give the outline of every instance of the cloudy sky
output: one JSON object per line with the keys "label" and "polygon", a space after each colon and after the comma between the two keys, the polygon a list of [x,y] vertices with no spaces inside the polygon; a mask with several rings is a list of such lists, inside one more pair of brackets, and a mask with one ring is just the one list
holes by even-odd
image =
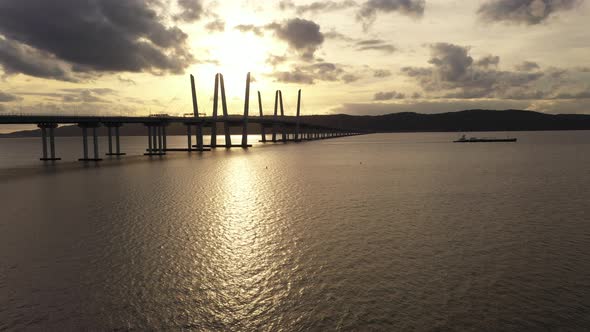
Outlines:
{"label": "cloudy sky", "polygon": [[[360,114],[380,114],[405,111],[431,113],[474,108],[502,109],[515,108],[554,113],[590,113],[590,0],[344,0],[322,1],[286,0],[280,1],[254,0],[0,0],[0,113],[101,114],[143,115],[153,113],[183,114],[191,111],[188,73],[196,75],[200,111],[211,114],[214,73],[224,73],[231,113],[241,113],[246,72],[251,71],[254,78],[253,89],[261,91],[266,112],[271,112],[275,89],[283,89],[288,114],[294,112],[297,88],[303,89],[303,112],[307,114],[339,113]],[[256,98],[252,95],[252,107],[257,108]]]}

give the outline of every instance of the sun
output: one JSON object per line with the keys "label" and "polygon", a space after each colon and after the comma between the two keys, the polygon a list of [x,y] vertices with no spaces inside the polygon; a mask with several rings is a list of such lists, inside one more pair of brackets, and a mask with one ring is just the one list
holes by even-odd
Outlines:
{"label": "sun", "polygon": [[[252,85],[252,89],[266,89],[263,77],[272,73],[273,67],[267,63],[269,55],[275,53],[280,45],[276,45],[268,38],[250,33],[246,33],[233,29],[207,36],[205,40],[200,40],[201,62],[195,69],[199,76],[200,83],[205,85],[201,87],[207,95],[212,93],[215,74],[222,73],[224,77],[227,99],[231,110],[239,110],[243,102],[246,75],[249,71],[254,78]],[[207,99],[202,102],[206,104],[211,103]]]}

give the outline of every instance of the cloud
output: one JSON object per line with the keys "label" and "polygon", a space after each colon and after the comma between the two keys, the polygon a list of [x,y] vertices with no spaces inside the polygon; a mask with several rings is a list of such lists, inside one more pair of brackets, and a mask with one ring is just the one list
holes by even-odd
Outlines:
{"label": "cloud", "polygon": [[[433,93],[439,98],[475,99],[480,98],[491,98],[522,99],[526,95],[530,98],[538,98],[537,89],[535,85],[546,74],[542,72],[515,72],[492,69],[481,65],[490,63],[489,56],[474,63],[474,59],[469,54],[470,48],[446,43],[430,44],[431,56],[429,62],[433,67],[402,67],[402,73],[416,80],[425,91]],[[544,91],[543,95],[547,95],[551,91]]]}
{"label": "cloud", "polygon": [[46,52],[40,51],[20,43],[2,38],[0,36],[0,61],[5,75],[12,75],[22,73],[30,76],[67,81],[76,81],[65,64],[59,61]]}
{"label": "cloud", "polygon": [[341,81],[348,83],[358,80],[361,77],[347,72],[338,64],[326,62],[319,62],[309,65],[302,65],[296,66],[289,71],[277,72],[271,75],[278,81],[286,83],[315,84],[316,81],[321,81],[332,82]]}
{"label": "cloud", "polygon": [[250,24],[242,24],[234,27],[234,29],[238,30],[245,33],[250,32],[251,32],[258,36],[262,36],[264,32],[264,27],[257,26]]}
{"label": "cloud", "polygon": [[572,93],[570,92],[565,92],[559,93],[552,97],[551,99],[590,99],[590,90],[585,90],[587,91],[581,91]]}
{"label": "cloud", "polygon": [[493,67],[497,67],[498,66],[500,61],[500,57],[498,56],[489,55],[480,59],[475,62],[475,65],[485,68]]}
{"label": "cloud", "polygon": [[0,91],[0,102],[9,102],[21,100],[21,98],[15,95],[7,93],[4,93]]}
{"label": "cloud", "polygon": [[298,18],[294,18],[280,23],[273,23],[266,26],[266,28],[275,31],[276,37],[281,40],[286,41],[290,48],[298,52],[303,59],[308,60],[312,60],[317,49],[323,44],[325,38],[320,30],[320,26],[316,22]]}
{"label": "cloud", "polygon": [[533,25],[541,23],[556,12],[570,10],[574,8],[582,2],[582,0],[489,0],[480,6],[478,12],[479,17],[484,21],[489,22],[504,22],[516,24],[520,24]]}
{"label": "cloud", "polygon": [[332,113],[341,114],[364,115],[378,115],[405,112],[412,112],[428,114],[450,112],[472,109],[493,109],[497,110],[510,109],[531,109],[532,104],[527,101],[497,100],[481,100],[476,101],[466,100],[446,100],[424,101],[407,100],[403,101],[384,103],[347,103],[332,109]]}
{"label": "cloud", "polygon": [[361,21],[365,30],[366,30],[375,22],[378,12],[388,13],[397,12],[401,14],[413,17],[423,17],[425,6],[425,0],[367,0],[361,7],[357,13],[357,20]]}
{"label": "cloud", "polygon": [[324,33],[324,37],[327,39],[340,40],[348,42],[352,42],[356,40],[355,39],[345,35],[336,31],[332,31]]}
{"label": "cloud", "polygon": [[406,98],[405,94],[394,91],[390,91],[388,92],[377,92],[374,96],[374,100],[377,101],[383,101],[395,99],[404,99]]}
{"label": "cloud", "polygon": [[378,69],[374,71],[373,76],[377,78],[383,78],[388,77],[392,75],[392,72],[389,70]]}
{"label": "cloud", "polygon": [[537,63],[529,61],[524,61],[524,62],[515,66],[516,70],[526,72],[537,70],[541,69],[540,68],[540,67]]}
{"label": "cloud", "polygon": [[[178,4],[182,11],[181,13],[175,16],[175,20],[187,22],[192,22],[200,19],[204,12],[203,7],[201,0],[178,0]],[[129,1],[125,0],[123,1]]]}
{"label": "cloud", "polygon": [[266,63],[267,63],[274,67],[286,62],[288,60],[287,56],[279,56],[270,54],[266,61]]}
{"label": "cloud", "polygon": [[137,85],[137,84],[134,80],[127,78],[125,78],[119,75],[118,77],[117,77],[120,82],[129,85]]}
{"label": "cloud", "polygon": [[[2,0],[0,4],[0,34],[4,36],[0,49],[0,54],[4,55],[0,60],[5,72],[9,74],[21,73],[33,76],[65,80],[75,80],[74,76],[83,73],[118,72],[148,72],[156,74],[169,73],[180,74],[194,61],[186,42],[188,36],[176,26],[168,27],[164,25],[165,19],[154,9],[160,0],[143,1],[139,0],[120,1],[116,0],[87,1],[55,0],[50,1],[38,0],[23,1],[17,0]],[[27,58],[22,61],[14,61],[14,53],[23,55]],[[45,59],[44,65],[34,66],[35,60]],[[194,3],[194,0],[182,3]]]}
{"label": "cloud", "polygon": [[214,20],[209,22],[205,25],[205,29],[209,32],[221,32],[225,31],[225,21],[221,19],[218,18]]}
{"label": "cloud", "polygon": [[345,74],[341,76],[341,80],[345,83],[349,83],[354,82],[360,79],[361,77],[357,75],[353,74]]}
{"label": "cloud", "polygon": [[111,101],[105,98],[117,95],[118,91],[108,88],[91,88],[87,89],[83,88],[66,88],[62,89],[59,89],[58,92],[21,92],[15,93],[19,96],[38,96],[47,97],[46,100],[55,101],[59,101],[67,103],[110,103]]}
{"label": "cloud", "polygon": [[301,5],[297,5],[292,1],[288,0],[284,0],[279,2],[279,9],[284,10],[294,9],[298,15],[302,15],[308,13],[323,13],[335,11],[342,10],[357,6],[355,2],[351,0],[341,1],[316,1],[309,4]]}
{"label": "cloud", "polygon": [[88,90],[84,90],[82,91],[81,91],[77,94],[72,94],[64,95],[63,98],[63,102],[76,102],[81,103],[79,102],[88,103],[105,103],[109,102],[106,99],[96,96],[92,91]]}
{"label": "cloud", "polygon": [[363,40],[356,43],[357,49],[357,50],[362,51],[370,51],[374,50],[379,51],[386,53],[392,53],[397,49],[392,45],[383,40],[376,39],[372,39],[370,40]]}

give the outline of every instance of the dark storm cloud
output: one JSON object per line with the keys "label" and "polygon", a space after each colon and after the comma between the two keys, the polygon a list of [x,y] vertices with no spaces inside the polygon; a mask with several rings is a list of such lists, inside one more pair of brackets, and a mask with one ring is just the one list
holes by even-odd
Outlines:
{"label": "dark storm cloud", "polygon": [[12,94],[6,93],[0,91],[0,102],[9,102],[21,100],[21,98],[17,96]]}
{"label": "dark storm cloud", "polygon": [[383,101],[395,99],[404,99],[406,98],[405,94],[394,91],[390,91],[388,92],[377,92],[374,96],[374,100],[377,101]]}
{"label": "dark storm cloud", "polygon": [[296,11],[296,13],[300,15],[308,13],[323,13],[335,11],[342,10],[357,6],[355,2],[351,0],[341,1],[316,1],[309,4],[301,5],[297,5],[292,1],[288,0],[284,0],[279,2],[279,8],[282,10],[290,10],[292,9]]}
{"label": "dark storm cloud", "polygon": [[378,13],[388,13],[397,12],[407,16],[418,17],[423,16],[425,7],[425,0],[368,0],[362,5],[357,14],[357,19],[363,22],[364,29],[367,29],[376,19]]}
{"label": "dark storm cloud", "polygon": [[573,9],[583,1],[581,0],[490,0],[480,6],[478,13],[481,19],[488,22],[507,22],[511,23],[532,25],[541,23],[554,13]]}
{"label": "dark storm cloud", "polygon": [[[182,11],[181,13],[175,16],[176,20],[187,22],[192,22],[198,20],[202,17],[204,11],[203,6],[201,0],[178,0],[178,4]],[[128,0],[121,0],[126,1]]]}
{"label": "dark storm cloud", "polygon": [[298,52],[303,59],[308,60],[312,60],[317,49],[323,44],[325,38],[320,30],[320,26],[315,22],[299,18],[295,18],[279,23],[273,23],[266,26],[267,29],[275,31],[276,37],[281,40],[285,41],[290,47]]}
{"label": "dark storm cloud", "polygon": [[392,75],[392,72],[389,70],[378,69],[374,71],[373,76],[377,78],[383,78],[388,77]]}
{"label": "dark storm cloud", "polygon": [[76,81],[69,72],[64,64],[52,58],[50,54],[32,48],[14,41],[4,39],[0,37],[0,64],[2,67],[5,75],[9,75],[21,73],[33,76],[68,81]]}
{"label": "dark storm cloud", "polygon": [[205,25],[205,29],[209,32],[221,32],[225,31],[225,21],[221,19],[218,18],[214,20],[209,22]]}
{"label": "dark storm cloud", "polygon": [[363,40],[356,43],[357,50],[362,51],[379,51],[387,53],[392,53],[396,50],[395,46],[392,45],[383,40],[373,39],[371,40]]}
{"label": "dark storm cloud", "polygon": [[[490,63],[489,56],[476,61],[469,55],[469,48],[446,43],[438,43],[430,46],[431,52],[431,58],[428,62],[433,66],[429,67],[408,67],[402,68],[402,73],[415,79],[425,91],[441,94],[438,97],[464,99],[489,98],[523,99],[540,97],[534,85],[546,74],[542,72],[514,72],[492,69],[477,64]],[[547,95],[550,91],[544,91],[543,95]]]}
{"label": "dark storm cloud", "polygon": [[[186,45],[187,35],[177,27],[166,27],[162,22],[163,18],[150,6],[158,0],[147,1],[135,0],[120,1],[116,0],[96,0],[92,1],[62,0],[47,1],[43,0],[1,0],[0,5],[0,34],[5,37],[0,43],[0,60],[6,74],[22,73],[34,76],[64,80],[74,80],[72,72],[123,72],[182,73],[187,66],[194,61]],[[42,64],[37,64],[39,60],[44,60]],[[17,53],[21,59],[15,59]]]}
{"label": "dark storm cloud", "polygon": [[515,66],[515,69],[519,71],[523,71],[526,72],[531,71],[538,70],[541,68],[540,67],[537,63],[529,61],[524,61],[524,62]]}

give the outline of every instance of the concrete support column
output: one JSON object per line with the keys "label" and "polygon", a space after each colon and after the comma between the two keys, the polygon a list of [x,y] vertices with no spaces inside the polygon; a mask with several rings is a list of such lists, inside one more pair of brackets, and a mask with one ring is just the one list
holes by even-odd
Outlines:
{"label": "concrete support column", "polygon": [[113,154],[112,145],[112,127],[110,126],[107,127],[108,133],[108,154],[106,155],[111,155]]}
{"label": "concrete support column", "polygon": [[[258,96],[259,114],[262,121],[263,119],[263,108],[261,98],[261,94],[259,90],[258,92]],[[262,122],[261,125],[261,142],[266,143],[266,135],[265,126]]]}
{"label": "concrete support column", "polygon": [[163,151],[166,152],[167,148],[167,138],[166,129],[166,125],[163,125],[162,128],[162,133],[163,147]]}
{"label": "concrete support column", "polygon": [[[42,123],[37,125],[41,129],[42,147],[42,158],[39,159],[42,161],[52,161],[61,160],[61,158],[56,158],[55,153],[55,138],[54,129],[57,128],[57,124],[53,123]],[[49,146],[49,152],[48,149],[48,144]],[[49,138],[49,143],[47,142]]]}
{"label": "concrete support column", "polygon": [[92,128],[93,132],[93,136],[94,152],[94,159],[99,160],[99,145],[98,143],[97,128],[95,127]]}
{"label": "concrete support column", "polygon": [[275,93],[274,113],[272,128],[272,139],[273,143],[276,143],[277,131],[278,110],[278,104],[279,92],[278,89]]}
{"label": "concrete support column", "polygon": [[[80,158],[79,161],[100,161],[103,160],[99,158],[99,148],[97,129],[100,125],[97,123],[83,123],[78,126],[82,128],[83,148],[83,158]],[[93,150],[94,154],[93,158],[89,158],[88,143],[88,128],[91,128],[92,130],[94,148]]]}
{"label": "concrete support column", "polygon": [[202,151],[204,147],[203,136],[203,126],[202,124],[198,124],[197,127],[197,138],[196,136],[197,142],[197,148]]}
{"label": "concrete support column", "polygon": [[189,124],[186,125],[187,131],[187,145],[189,152],[192,150],[192,138],[191,125]]}
{"label": "concrete support column", "polygon": [[42,137],[42,144],[43,152],[42,150],[43,156],[44,157],[40,159],[42,160],[46,160],[48,159],[47,144],[47,131],[45,126],[41,127]]}
{"label": "concrete support column", "polygon": [[86,160],[88,159],[88,143],[87,128],[85,127],[82,128],[83,142],[83,159]]}
{"label": "concrete support column", "polygon": [[52,125],[49,129],[50,148],[50,157],[53,161],[54,160],[56,159],[55,154],[55,141],[54,128]]}
{"label": "concrete support column", "polygon": [[[280,107],[281,117],[284,121],[284,109],[283,102],[282,91],[279,90],[279,97]],[[284,144],[287,140],[286,133],[286,129],[283,123],[281,126],[281,128],[282,140]]]}
{"label": "concrete support column", "polygon": [[153,149],[152,153],[153,153],[157,152],[158,148],[158,139],[157,126],[153,126],[152,129],[152,141]]}
{"label": "concrete support column", "polygon": [[151,126],[147,126],[148,132],[148,153],[149,153],[153,152],[152,137],[152,128]]}
{"label": "concrete support column", "polygon": [[211,148],[216,148],[217,146],[217,131],[218,101],[219,79],[219,75],[221,74],[216,74],[215,81],[214,97],[213,104],[213,121],[211,125],[211,140],[210,144]]}
{"label": "concrete support column", "polygon": [[296,126],[295,130],[294,139],[295,141],[299,141],[300,139],[300,120],[301,100],[301,90],[298,90],[297,108],[296,119]]}
{"label": "concrete support column", "polygon": [[157,149],[159,153],[163,153],[163,146],[162,133],[162,129],[161,125],[159,125],[156,127],[157,133]]}
{"label": "concrete support column", "polygon": [[250,82],[251,78],[250,73],[247,74],[246,87],[245,95],[244,114],[243,125],[242,136],[242,140],[241,144],[242,148],[248,148],[248,125],[249,109],[250,87]]}
{"label": "concrete support column", "polygon": [[115,127],[116,145],[116,154],[119,155],[124,155],[124,153],[121,153],[120,144],[120,137],[119,126],[117,126]]}
{"label": "concrete support column", "polygon": [[230,127],[227,120],[228,120],[228,112],[226,98],[224,82],[224,77],[220,73],[220,87],[221,91],[222,107],[224,123],[224,127],[225,145],[226,148],[231,148],[232,143],[231,142],[231,134]]}

